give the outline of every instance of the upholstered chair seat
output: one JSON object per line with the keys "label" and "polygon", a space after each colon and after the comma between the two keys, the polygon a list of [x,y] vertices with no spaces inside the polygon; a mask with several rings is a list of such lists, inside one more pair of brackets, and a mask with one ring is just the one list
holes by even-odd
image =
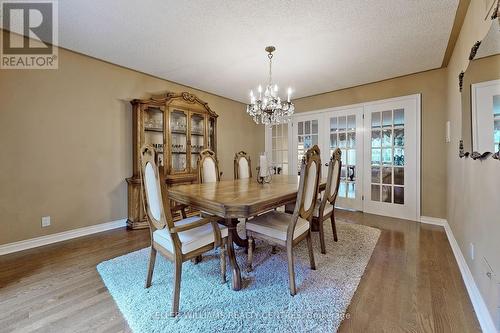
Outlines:
{"label": "upholstered chair seat", "polygon": [[[184,254],[194,251],[214,242],[214,236],[213,229],[211,224],[204,224],[204,225],[191,229],[177,233],[181,244],[181,252]],[[174,248],[169,230],[164,229],[153,231],[153,240],[170,252],[174,253]],[[202,219],[199,217],[190,217],[174,223],[175,227],[177,227],[195,222]],[[228,228],[220,224],[219,225],[222,239],[228,236]]]}
{"label": "upholstered chair seat", "polygon": [[[293,215],[287,213],[275,211],[274,210],[261,215],[247,221],[246,226],[246,231],[252,231],[274,238],[286,241],[287,237],[287,230]],[[295,239],[301,236],[309,230],[309,222],[299,216],[294,232],[294,239]]]}

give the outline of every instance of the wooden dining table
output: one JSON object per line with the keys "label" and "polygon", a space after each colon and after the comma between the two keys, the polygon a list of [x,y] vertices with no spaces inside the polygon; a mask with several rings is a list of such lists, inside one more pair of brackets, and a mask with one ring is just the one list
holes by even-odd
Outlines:
{"label": "wooden dining table", "polygon": [[[284,205],[295,202],[297,194],[299,180],[299,176],[273,175],[271,183],[259,184],[255,178],[232,180],[224,180],[212,183],[181,185],[169,188],[169,198],[179,203],[188,205],[193,208],[215,216],[221,217],[222,222],[228,227],[228,256],[232,271],[232,290],[241,290],[241,275],[234,251],[234,243],[240,247],[248,247],[248,241],[239,236],[236,229],[240,218],[249,218]],[[320,184],[320,191],[326,187],[326,179],[321,179]]]}

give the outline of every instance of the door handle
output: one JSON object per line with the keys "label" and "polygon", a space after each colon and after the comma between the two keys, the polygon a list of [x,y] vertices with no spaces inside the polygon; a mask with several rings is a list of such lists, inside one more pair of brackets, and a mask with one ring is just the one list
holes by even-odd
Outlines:
{"label": "door handle", "polygon": [[325,166],[328,166],[330,164],[326,163],[325,162]]}

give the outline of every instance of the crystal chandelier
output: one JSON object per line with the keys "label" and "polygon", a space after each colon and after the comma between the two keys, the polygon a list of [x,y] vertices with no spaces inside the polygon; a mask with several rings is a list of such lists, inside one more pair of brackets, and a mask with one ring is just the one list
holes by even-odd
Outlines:
{"label": "crystal chandelier", "polygon": [[294,105],[290,100],[291,92],[291,88],[288,89],[287,101],[282,101],[278,94],[278,86],[272,82],[272,63],[273,53],[276,48],[273,46],[269,46],[264,49],[268,53],[269,63],[269,81],[263,93],[261,84],[258,88],[258,96],[254,96],[253,89],[250,93],[250,104],[247,105],[247,113],[251,116],[257,124],[274,125],[289,122],[291,116],[294,112]]}

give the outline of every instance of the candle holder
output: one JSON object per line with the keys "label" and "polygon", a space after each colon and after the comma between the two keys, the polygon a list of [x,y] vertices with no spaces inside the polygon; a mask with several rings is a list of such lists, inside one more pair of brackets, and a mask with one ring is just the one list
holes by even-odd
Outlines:
{"label": "candle holder", "polygon": [[272,179],[272,176],[268,169],[265,177],[259,176],[261,175],[260,171],[260,167],[261,166],[257,167],[257,182],[260,184],[270,183]]}

